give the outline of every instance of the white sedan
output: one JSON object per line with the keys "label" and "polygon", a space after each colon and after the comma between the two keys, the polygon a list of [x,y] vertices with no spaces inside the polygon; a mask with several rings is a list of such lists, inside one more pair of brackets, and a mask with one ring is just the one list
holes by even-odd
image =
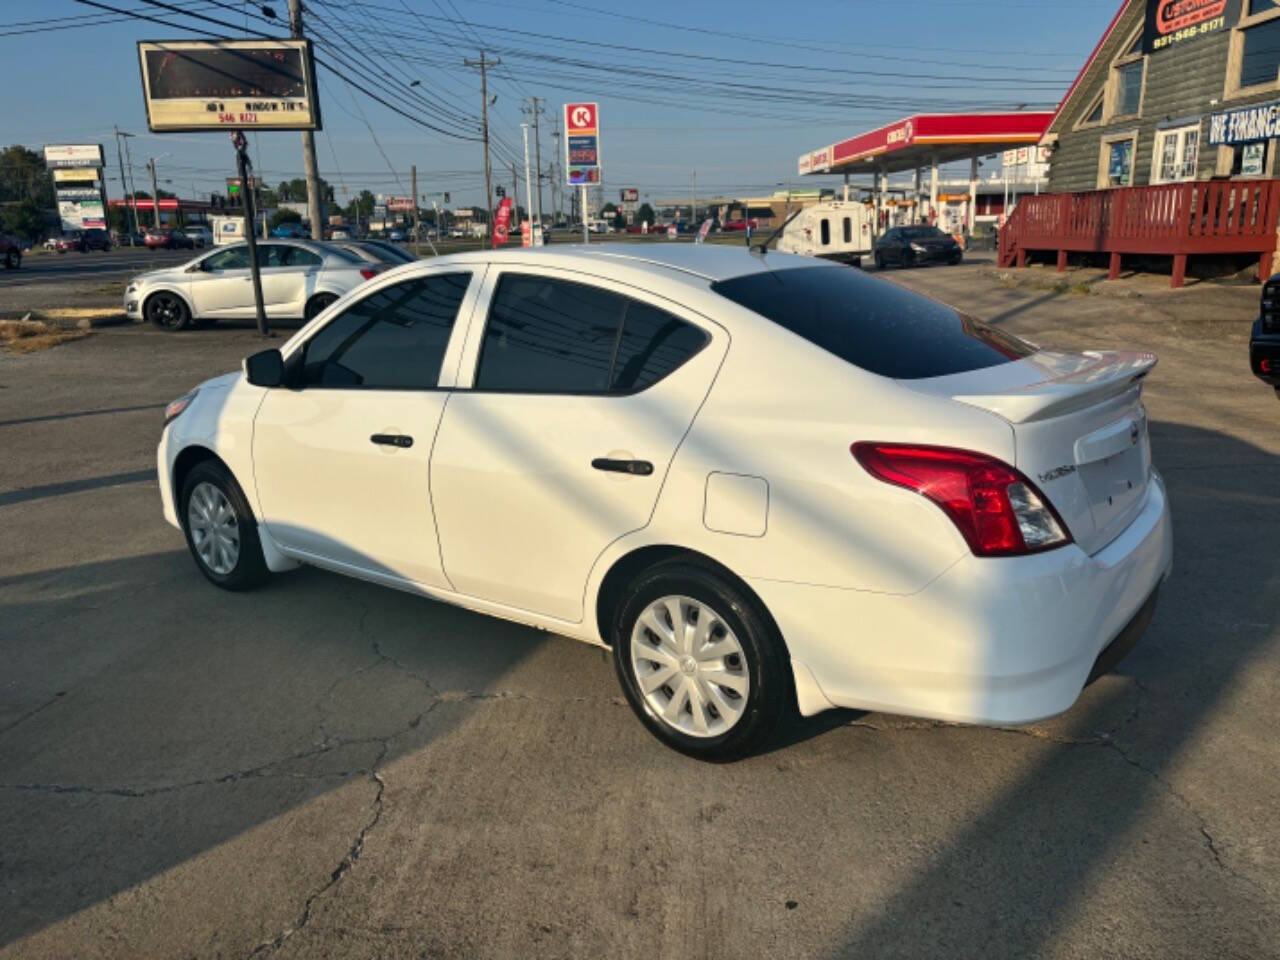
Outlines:
{"label": "white sedan", "polygon": [[611,647],[621,685],[640,719],[664,742],[693,756],[724,760],[758,750],[794,703],[804,715],[840,706],[983,724],[1024,723],[1067,710],[1090,678],[1112,666],[1145,628],[1173,554],[1164,484],[1151,464],[1142,385],[1156,358],[1141,352],[1050,353],[884,280],[830,262],[726,247],[609,245],[453,255],[396,268],[332,305],[278,349],[267,350],[170,404],[157,455],[165,518],[183,531],[198,568],[215,585],[242,590],[303,562]]}
{"label": "white sedan", "polygon": [[[182,264],[142,274],[128,284],[124,297],[125,314],[131,319],[149,321],[160,329],[175,330],[210,325],[221,319],[254,319],[256,310],[247,244],[240,243],[220,248]],[[264,308],[268,318],[301,318],[309,320],[341,296],[376,275],[382,269],[340,249],[308,241],[274,240],[257,243]]]}

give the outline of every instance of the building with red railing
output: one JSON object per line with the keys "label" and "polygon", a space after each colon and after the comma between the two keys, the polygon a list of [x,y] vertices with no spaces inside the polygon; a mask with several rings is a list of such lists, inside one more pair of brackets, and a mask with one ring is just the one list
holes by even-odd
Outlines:
{"label": "building with red railing", "polygon": [[1257,256],[1261,276],[1271,273],[1280,209],[1280,175],[1276,155],[1280,129],[1280,6],[1272,0],[1126,0],[1120,7],[1050,121],[1039,145],[1050,157],[1048,193],[1021,199],[999,235],[999,261],[1004,266],[1023,265],[1030,256],[1052,255],[1062,270],[1073,253],[1106,254],[1114,277],[1126,257],[1170,257],[1173,286],[1182,284],[1189,257]]}

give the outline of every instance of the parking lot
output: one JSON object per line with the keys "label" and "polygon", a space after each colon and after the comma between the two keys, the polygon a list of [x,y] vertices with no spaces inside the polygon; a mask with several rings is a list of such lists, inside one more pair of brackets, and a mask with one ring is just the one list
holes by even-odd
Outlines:
{"label": "parking lot", "polygon": [[[1004,277],[982,263],[888,274],[1048,347],[1148,347],[1162,359],[1145,388],[1155,462],[1169,484],[1176,540],[1174,568],[1149,631],[1119,669],[1090,686],[1068,714],[1032,727],[995,731],[840,710],[799,722],[774,750],[729,766],[704,765],[667,750],[648,735],[624,703],[607,654],[581,644],[310,568],[280,576],[259,592],[232,595],[210,587],[161,515],[153,462],[162,406],[198,381],[233,368],[263,343],[248,325],[172,334],[139,325],[113,327],[47,351],[0,359],[0,957],[190,956],[373,957],[1280,957],[1280,742],[1275,735],[1280,665],[1280,401],[1248,374],[1247,337],[1258,288],[1201,285],[1170,292],[1166,278],[1099,283],[1097,270],[1061,283],[1045,270]],[[56,270],[65,257],[31,257],[22,271]]]}

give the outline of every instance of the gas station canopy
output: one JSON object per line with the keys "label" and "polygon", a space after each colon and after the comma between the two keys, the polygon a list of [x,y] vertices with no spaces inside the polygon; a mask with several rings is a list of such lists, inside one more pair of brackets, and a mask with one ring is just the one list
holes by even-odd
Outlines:
{"label": "gas station canopy", "polygon": [[842,173],[895,173],[980,157],[999,148],[1035,145],[1039,141],[1053,118],[1053,112],[1001,112],[965,114],[922,114],[909,117],[842,141],[801,155],[798,160],[799,175]]}

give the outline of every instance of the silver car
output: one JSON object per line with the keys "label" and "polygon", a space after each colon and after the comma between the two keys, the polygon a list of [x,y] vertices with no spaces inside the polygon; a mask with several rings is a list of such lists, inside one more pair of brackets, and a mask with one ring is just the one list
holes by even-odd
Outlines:
{"label": "silver car", "polygon": [[[142,274],[129,283],[123,300],[127,317],[137,320],[146,319],[161,329],[178,330],[193,326],[208,326],[220,319],[254,319],[256,312],[247,244],[240,243],[208,252],[184,264]],[[257,243],[265,313],[271,318],[301,318],[308,321],[337,299],[383,270],[381,266],[363,261],[350,253],[318,242],[296,240],[272,240]]]}

